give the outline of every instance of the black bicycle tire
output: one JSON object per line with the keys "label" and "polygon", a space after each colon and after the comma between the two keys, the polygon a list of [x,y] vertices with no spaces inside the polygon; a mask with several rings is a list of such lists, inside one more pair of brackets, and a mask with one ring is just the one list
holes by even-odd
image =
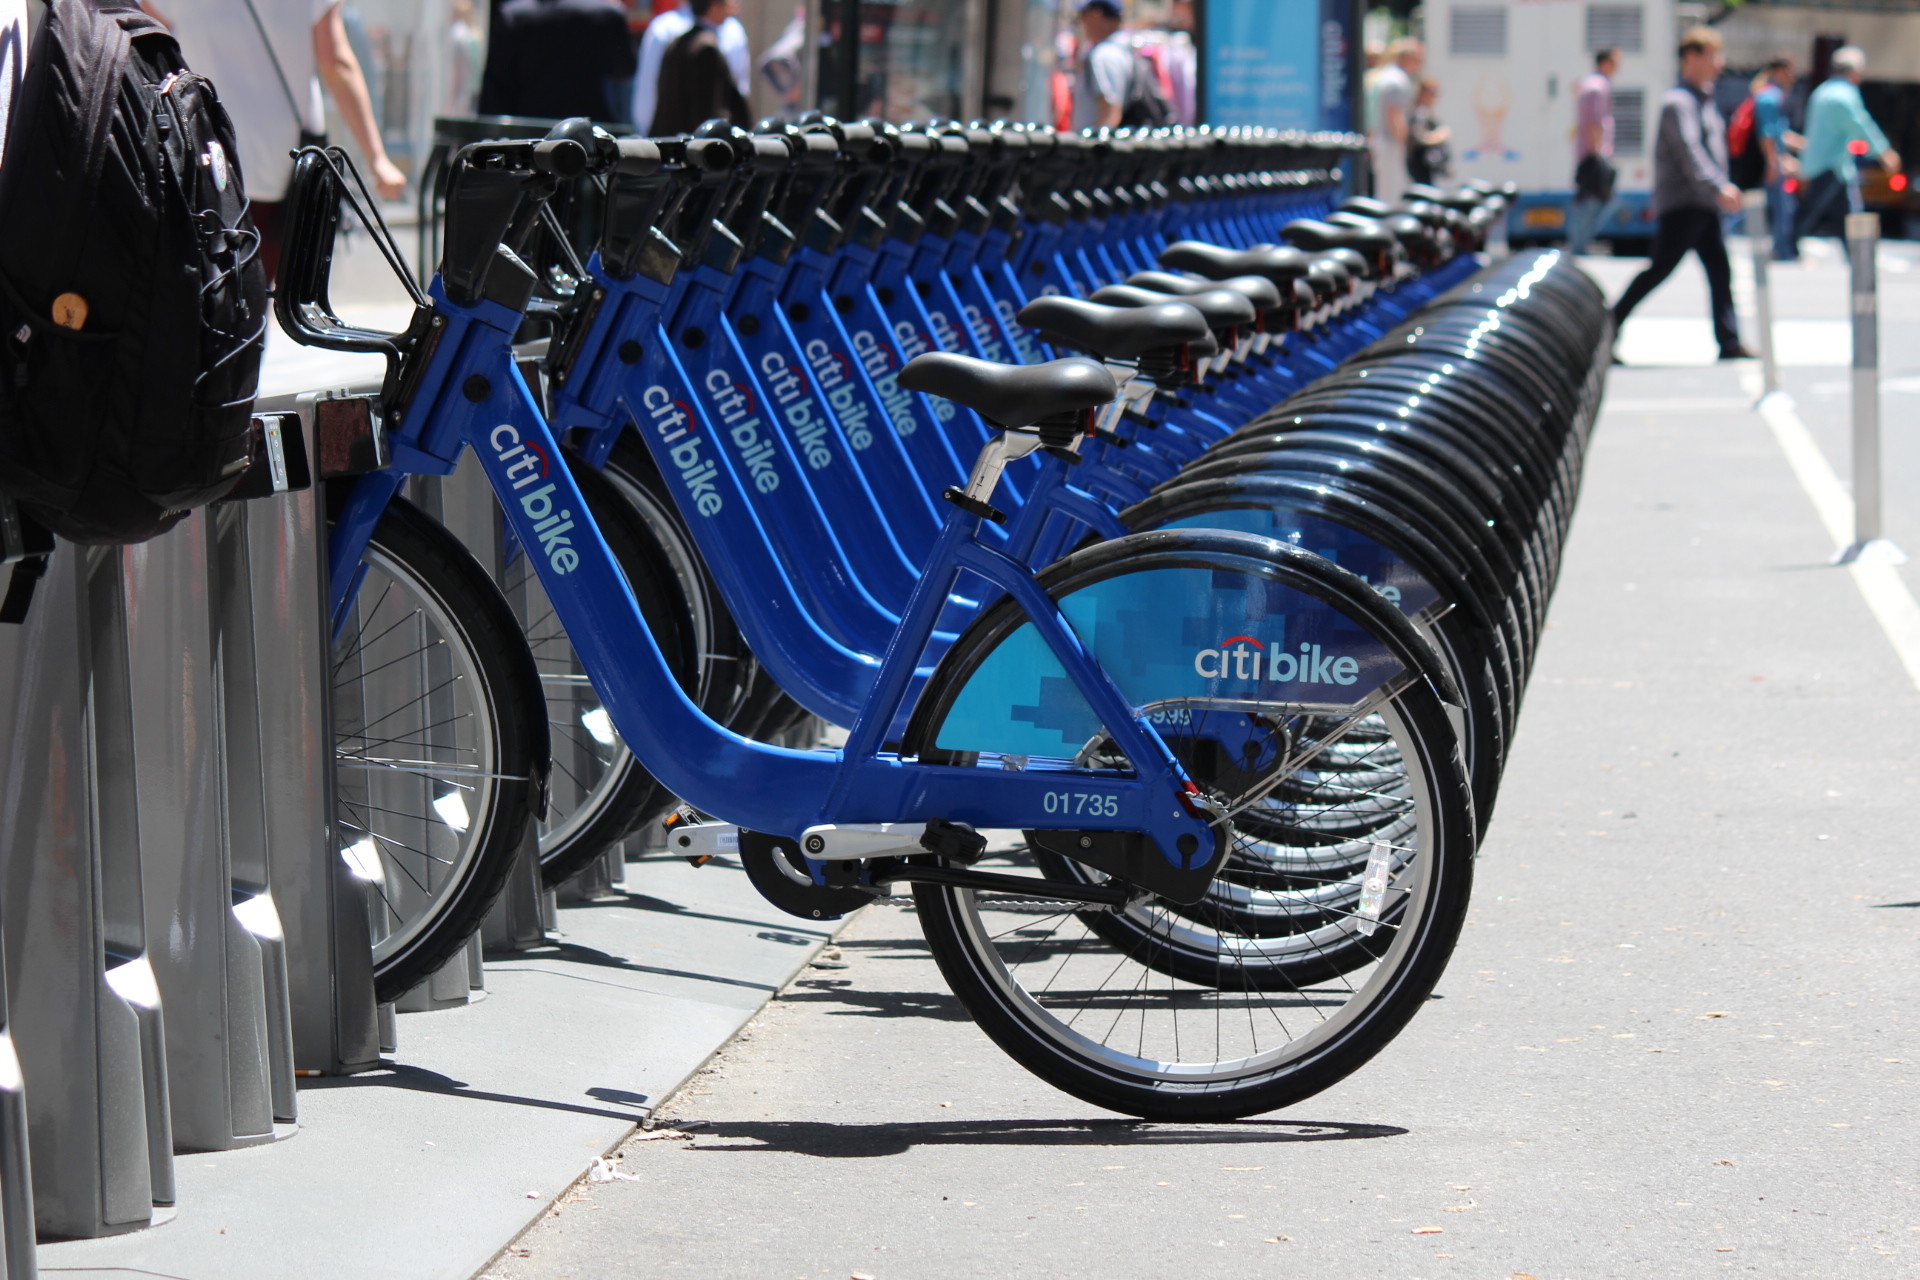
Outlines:
{"label": "black bicycle tire", "polygon": [[[938,886],[916,885],[915,903],[926,942],[952,991],[989,1038],[1032,1073],[1079,1099],[1121,1113],[1159,1121],[1225,1121],[1273,1111],[1309,1098],[1347,1077],[1386,1047],[1424,1004],[1443,973],[1465,919],[1470,897],[1472,869],[1471,831],[1438,836],[1443,853],[1435,858],[1436,884],[1426,912],[1412,926],[1420,931],[1409,956],[1389,978],[1393,989],[1369,1006],[1354,1022],[1300,1060],[1288,1063],[1251,1082],[1224,1089],[1217,1085],[1181,1086],[1160,1082],[1150,1085],[1091,1067],[1085,1059],[1073,1057],[1010,1010],[1006,997],[980,968],[981,959],[968,944],[966,931],[956,918],[954,893]],[[1424,721],[1417,732],[1445,741],[1451,737],[1440,702],[1424,685],[1415,685],[1401,695],[1399,710],[1404,717]],[[1438,805],[1442,822],[1455,806]]]}
{"label": "black bicycle tire", "polygon": [[[1085,1102],[1151,1120],[1224,1121],[1288,1106],[1330,1086],[1368,1061],[1406,1025],[1437,983],[1464,922],[1470,894],[1475,838],[1470,787],[1461,770],[1455,735],[1440,698],[1429,683],[1416,679],[1394,696],[1390,703],[1409,729],[1436,826],[1423,834],[1422,849],[1432,857],[1434,883],[1419,921],[1418,950],[1387,979],[1393,989],[1365,1010],[1353,1025],[1369,1029],[1367,1036],[1335,1035],[1296,1063],[1284,1064],[1250,1085],[1223,1089],[1216,1084],[1187,1088],[1164,1080],[1151,1084],[1089,1065],[1014,1012],[1019,1005],[989,979],[955,910],[957,891],[925,884],[915,886],[915,901],[926,943],[955,995],[985,1033],[1028,1070]],[[973,668],[971,648],[990,649],[998,640],[993,616],[976,619],[944,656],[908,727],[905,752],[940,760],[934,748],[949,701],[936,686],[943,673],[962,673]],[[1056,596],[1070,589],[1080,560],[1093,564],[1124,553],[1123,544],[1166,535],[1137,534],[1079,552],[1043,573],[1043,585]],[[1328,595],[1364,617],[1391,609],[1355,578],[1356,592]],[[1328,565],[1329,573],[1350,578]]]}
{"label": "black bicycle tire", "polygon": [[390,501],[370,542],[414,579],[409,589],[429,591],[457,632],[447,639],[464,647],[483,688],[474,695],[487,699],[494,728],[497,777],[491,806],[471,818],[472,829],[485,827],[461,883],[441,898],[432,920],[409,943],[374,966],[375,995],[381,1003],[396,1001],[455,957],[479,928],[503,891],[534,821],[537,800],[546,790],[550,753],[545,701],[531,653],[509,605],[483,567],[453,534],[401,497]]}

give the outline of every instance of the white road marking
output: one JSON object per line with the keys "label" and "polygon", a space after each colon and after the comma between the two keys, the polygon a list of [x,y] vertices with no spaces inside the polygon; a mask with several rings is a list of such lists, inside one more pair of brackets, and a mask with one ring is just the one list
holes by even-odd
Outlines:
{"label": "white road marking", "polygon": [[[1853,505],[1848,492],[1795,411],[1791,397],[1778,393],[1760,401],[1758,408],[1836,548],[1847,548],[1853,540]],[[1920,607],[1896,568],[1891,565],[1854,563],[1846,568],[1916,688],[1920,690]],[[1757,365],[1742,369],[1743,386],[1756,396],[1762,387]]]}

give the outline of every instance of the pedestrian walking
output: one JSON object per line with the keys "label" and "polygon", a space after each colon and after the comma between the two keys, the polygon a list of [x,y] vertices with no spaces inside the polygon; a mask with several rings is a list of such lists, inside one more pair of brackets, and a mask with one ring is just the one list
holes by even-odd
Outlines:
{"label": "pedestrian walking", "polygon": [[[660,101],[659,80],[661,62],[667,48],[696,25],[694,11],[690,3],[681,3],[676,7],[655,14],[646,26],[638,51],[630,119],[640,135],[662,135],[670,131],[657,128],[654,118]],[[719,46],[741,96],[747,99],[751,94],[751,53],[745,28],[736,16],[729,16],[715,25]]]}
{"label": "pedestrian walking", "polygon": [[615,0],[510,0],[499,9],[493,38],[488,49],[480,97],[481,114],[557,119],[581,116],[604,121],[616,115],[615,105],[608,100],[607,82],[633,75],[635,59],[623,7]]}
{"label": "pedestrian walking", "polygon": [[1866,109],[1858,87],[1865,74],[1866,56],[1860,48],[1846,45],[1833,53],[1831,77],[1814,90],[1808,101],[1804,150],[1800,162],[1802,181],[1795,230],[1797,236],[1843,236],[1845,214],[1853,209],[1849,189],[1857,183],[1855,143],[1863,143],[1866,152],[1877,156],[1888,173],[1899,173],[1902,160]]}
{"label": "pedestrian walking", "polygon": [[189,65],[215,83],[234,125],[242,174],[260,244],[260,256],[270,281],[276,276],[280,249],[282,203],[292,175],[291,152],[300,145],[324,140],[323,85],[365,159],[369,183],[383,199],[399,199],[407,179],[387,156],[363,72],[349,44],[339,4],[318,0],[142,0],[144,9],[172,30]]}
{"label": "pedestrian walking", "polygon": [[1074,81],[1072,126],[1077,129],[1119,126],[1132,89],[1135,72],[1135,53],[1121,33],[1123,16],[1118,0],[1083,0],[1078,9],[1078,21],[1081,33],[1079,64]]}
{"label": "pedestrian walking", "polygon": [[658,105],[652,121],[652,132],[662,135],[691,132],[708,119],[725,118],[743,129],[752,126],[750,111],[721,46],[718,27],[737,11],[733,0],[691,0],[695,23],[663,52],[658,75]]}
{"label": "pedestrian walking", "polygon": [[1437,113],[1440,85],[1436,78],[1424,75],[1419,82],[1417,97],[1409,119],[1408,176],[1415,183],[1434,184],[1444,180],[1451,172],[1450,129],[1439,121]]}
{"label": "pedestrian walking", "polygon": [[1689,250],[1695,253],[1705,270],[1709,283],[1714,334],[1722,360],[1751,356],[1739,340],[1721,217],[1741,208],[1741,191],[1728,180],[1725,123],[1714,104],[1713,91],[1725,61],[1721,36],[1711,28],[1695,27],[1684,33],[1679,48],[1681,83],[1664,94],[1656,138],[1653,191],[1649,207],[1657,221],[1649,266],[1633,280],[1613,310],[1617,332],[1636,306],[1668,277]]}
{"label": "pedestrian walking", "polygon": [[1800,162],[1794,153],[1802,148],[1806,139],[1790,130],[1786,98],[1796,79],[1792,59],[1782,56],[1770,60],[1754,93],[1754,131],[1764,159],[1763,183],[1767,199],[1773,260],[1790,261],[1798,259],[1795,230],[1796,196],[1789,188],[1801,178]]}
{"label": "pedestrian walking", "polygon": [[1568,221],[1568,252],[1577,255],[1586,254],[1594,232],[1606,223],[1618,203],[1615,197],[1616,170],[1612,162],[1615,126],[1612,97],[1612,78],[1619,64],[1619,49],[1609,48],[1596,53],[1594,71],[1580,82],[1575,93],[1574,183],[1575,195]]}
{"label": "pedestrian walking", "polygon": [[1387,49],[1387,60],[1373,78],[1372,97],[1374,120],[1369,144],[1372,152],[1376,197],[1391,204],[1400,200],[1408,183],[1408,153],[1410,122],[1416,96],[1416,84],[1424,63],[1424,45],[1417,39],[1409,37],[1394,41]]}

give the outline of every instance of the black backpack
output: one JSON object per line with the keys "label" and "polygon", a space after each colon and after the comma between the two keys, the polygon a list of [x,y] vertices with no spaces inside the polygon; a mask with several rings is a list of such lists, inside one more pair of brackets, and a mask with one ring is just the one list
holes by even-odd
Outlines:
{"label": "black backpack", "polygon": [[1729,154],[1729,181],[1743,190],[1757,189],[1765,185],[1765,155],[1760,136],[1757,117],[1757,94],[1750,94],[1734,112],[1727,129],[1727,147]]}
{"label": "black backpack", "polygon": [[1161,91],[1157,72],[1151,61],[1136,49],[1133,53],[1132,73],[1120,120],[1120,126],[1135,129],[1164,127],[1172,121],[1172,107]]}
{"label": "black backpack", "polygon": [[13,112],[0,173],[0,486],[30,516],[71,541],[93,544],[143,542],[232,489],[250,464],[250,424],[267,318],[266,283],[237,161],[233,128],[210,83],[187,69],[174,36],[129,0],[52,0],[34,42]]}

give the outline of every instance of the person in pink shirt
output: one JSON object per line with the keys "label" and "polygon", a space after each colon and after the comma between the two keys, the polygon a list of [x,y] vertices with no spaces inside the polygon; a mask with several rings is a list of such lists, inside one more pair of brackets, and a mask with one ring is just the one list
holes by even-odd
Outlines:
{"label": "person in pink shirt", "polygon": [[1575,196],[1568,222],[1568,251],[1577,255],[1586,253],[1594,231],[1604,223],[1614,208],[1615,169],[1611,162],[1614,134],[1611,78],[1618,66],[1619,50],[1606,48],[1595,55],[1595,71],[1580,82],[1575,95]]}

